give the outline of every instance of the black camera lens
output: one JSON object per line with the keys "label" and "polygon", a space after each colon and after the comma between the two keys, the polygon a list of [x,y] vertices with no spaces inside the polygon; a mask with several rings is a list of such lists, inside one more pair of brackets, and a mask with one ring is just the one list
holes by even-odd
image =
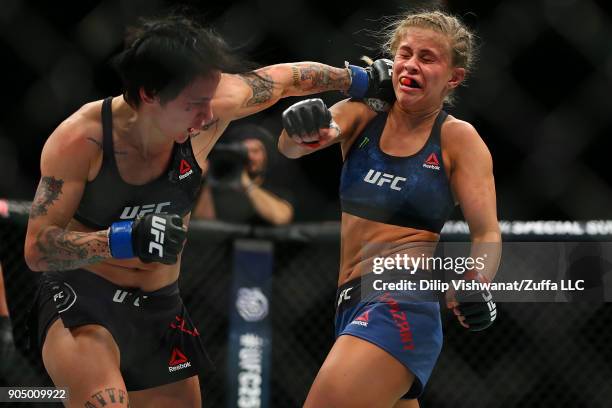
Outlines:
{"label": "black camera lens", "polygon": [[241,174],[248,162],[248,152],[246,147],[241,143],[219,143],[214,147],[209,156],[209,170],[208,175],[211,185],[221,186],[225,185],[232,186],[240,182]]}

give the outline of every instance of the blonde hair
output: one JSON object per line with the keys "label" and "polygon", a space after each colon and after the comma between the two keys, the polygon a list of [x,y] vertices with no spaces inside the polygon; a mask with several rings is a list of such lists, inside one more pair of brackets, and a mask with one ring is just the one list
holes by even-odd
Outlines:
{"label": "blonde hair", "polygon": [[[391,56],[395,55],[401,39],[408,28],[415,27],[429,29],[445,36],[449,41],[451,52],[451,63],[454,68],[464,68],[466,78],[471,73],[475,60],[475,36],[467,26],[460,20],[456,17],[438,10],[432,11],[410,12],[392,19],[390,23],[386,26],[383,47],[383,51]],[[452,92],[446,97],[446,102],[452,103]]]}

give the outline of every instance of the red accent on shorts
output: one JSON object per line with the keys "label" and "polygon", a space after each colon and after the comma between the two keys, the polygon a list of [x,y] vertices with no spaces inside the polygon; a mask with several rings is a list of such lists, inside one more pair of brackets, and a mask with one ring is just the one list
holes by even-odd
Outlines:
{"label": "red accent on shorts", "polygon": [[369,310],[368,310],[354,320],[360,321],[367,322],[369,321]]}
{"label": "red accent on shorts", "polygon": [[196,327],[193,327],[193,330],[186,328],[186,323],[184,319],[183,319],[179,316],[175,316],[176,321],[177,323],[173,322],[169,324],[171,328],[179,330],[192,336],[196,337],[200,335]]}
{"label": "red accent on shorts", "polygon": [[388,305],[391,317],[395,324],[400,336],[400,340],[403,345],[403,350],[414,350],[415,347],[413,335],[411,327],[405,312],[400,310],[400,307],[397,301],[387,293],[384,293],[379,299]]}

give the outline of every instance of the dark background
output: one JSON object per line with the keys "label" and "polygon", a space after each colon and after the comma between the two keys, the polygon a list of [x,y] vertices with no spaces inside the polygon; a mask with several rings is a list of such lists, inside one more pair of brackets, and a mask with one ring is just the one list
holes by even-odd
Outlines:
{"label": "dark background", "polygon": [[[252,61],[262,65],[311,59],[340,67],[345,60],[358,64],[360,55],[378,57],[377,42],[367,31],[381,29],[380,17],[399,13],[403,8],[436,3],[463,18],[479,35],[480,57],[473,76],[458,94],[458,103],[449,112],[475,126],[491,150],[494,160],[500,219],[579,219],[610,218],[612,210],[611,176],[608,168],[612,123],[609,100],[612,87],[612,17],[604,0],[466,1],[431,2],[415,1],[262,1],[182,2],[203,18]],[[0,197],[32,199],[39,176],[39,155],[46,138],[59,123],[86,102],[120,93],[118,79],[107,64],[108,58],[121,49],[124,28],[139,16],[158,14],[175,3],[156,0],[55,2],[3,0],[0,10],[0,52],[3,69],[0,105]],[[286,184],[291,184],[298,199],[297,220],[338,219],[337,188],[341,163],[337,146],[296,162],[278,160]],[[280,130],[280,113],[298,98],[287,98],[265,112],[246,120],[264,124],[277,135]],[[323,96],[328,105],[342,98],[339,93],[328,93]]]}
{"label": "dark background", "polygon": [[[607,168],[611,149],[612,16],[604,0],[450,1],[444,6],[464,19],[479,35],[480,61],[467,87],[459,91],[457,105],[450,113],[475,125],[493,154],[497,187],[499,219],[612,219],[611,175]],[[52,130],[83,103],[119,93],[119,81],[105,62],[120,49],[125,26],[140,16],[161,12],[170,3],[156,0],[55,2],[2,0],[0,7],[0,49],[2,72],[0,107],[0,197],[32,199],[39,175],[39,151]],[[488,330],[476,336],[461,329],[449,313],[443,314],[445,345],[421,404],[425,407],[610,407],[612,362],[610,303],[575,303],[561,304],[500,304],[499,320]],[[376,1],[295,1],[261,0],[217,3],[189,2],[231,43],[260,65],[311,59],[340,67],[345,59],[356,64],[361,55],[379,56],[371,49],[376,41],[363,30],[380,28],[379,17],[398,13],[402,7],[424,2]],[[277,242],[273,295],[273,403],[275,407],[300,406],[332,340],[333,299],[339,253],[336,242],[316,244]],[[192,228],[181,277],[183,298],[203,332],[204,341],[221,372],[206,381],[207,406],[226,406],[227,393],[224,387],[231,242],[212,243]],[[286,183],[293,185],[300,200],[297,220],[338,219],[337,187],[341,163],[337,147],[296,162],[279,161]],[[0,258],[5,269],[9,304],[19,348],[25,350],[24,319],[32,297],[36,274],[27,271],[23,261],[25,218],[20,223],[7,223],[0,228]],[[248,121],[265,123],[276,134],[280,129],[280,112],[297,99],[290,98]],[[11,384],[40,385],[39,378],[21,368],[12,372],[22,377]],[[342,97],[335,92],[323,96],[329,105]]]}

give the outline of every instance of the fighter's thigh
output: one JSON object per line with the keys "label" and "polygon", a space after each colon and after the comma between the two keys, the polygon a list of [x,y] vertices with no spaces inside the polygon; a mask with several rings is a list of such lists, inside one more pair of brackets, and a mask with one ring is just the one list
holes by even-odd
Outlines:
{"label": "fighter's thigh", "polygon": [[193,376],[184,380],[141,391],[134,391],[129,393],[130,405],[133,408],[160,408],[173,407],[198,408],[202,406],[199,382],[198,376]]}
{"label": "fighter's thigh", "polygon": [[330,351],[311,388],[304,406],[306,408],[357,408],[361,407],[374,408],[390,408],[408,391],[414,380],[414,375],[400,362],[381,348],[365,340],[349,335],[344,335],[339,337]]}
{"label": "fighter's thigh", "polygon": [[69,400],[64,404],[69,407],[94,407],[103,406],[107,408],[128,406],[128,397],[125,385],[120,372],[120,356],[118,347],[109,331],[100,325],[86,325],[71,329],[65,328],[61,319],[57,319],[49,328],[42,351],[44,365],[55,385],[59,387],[67,387],[69,391]]}

